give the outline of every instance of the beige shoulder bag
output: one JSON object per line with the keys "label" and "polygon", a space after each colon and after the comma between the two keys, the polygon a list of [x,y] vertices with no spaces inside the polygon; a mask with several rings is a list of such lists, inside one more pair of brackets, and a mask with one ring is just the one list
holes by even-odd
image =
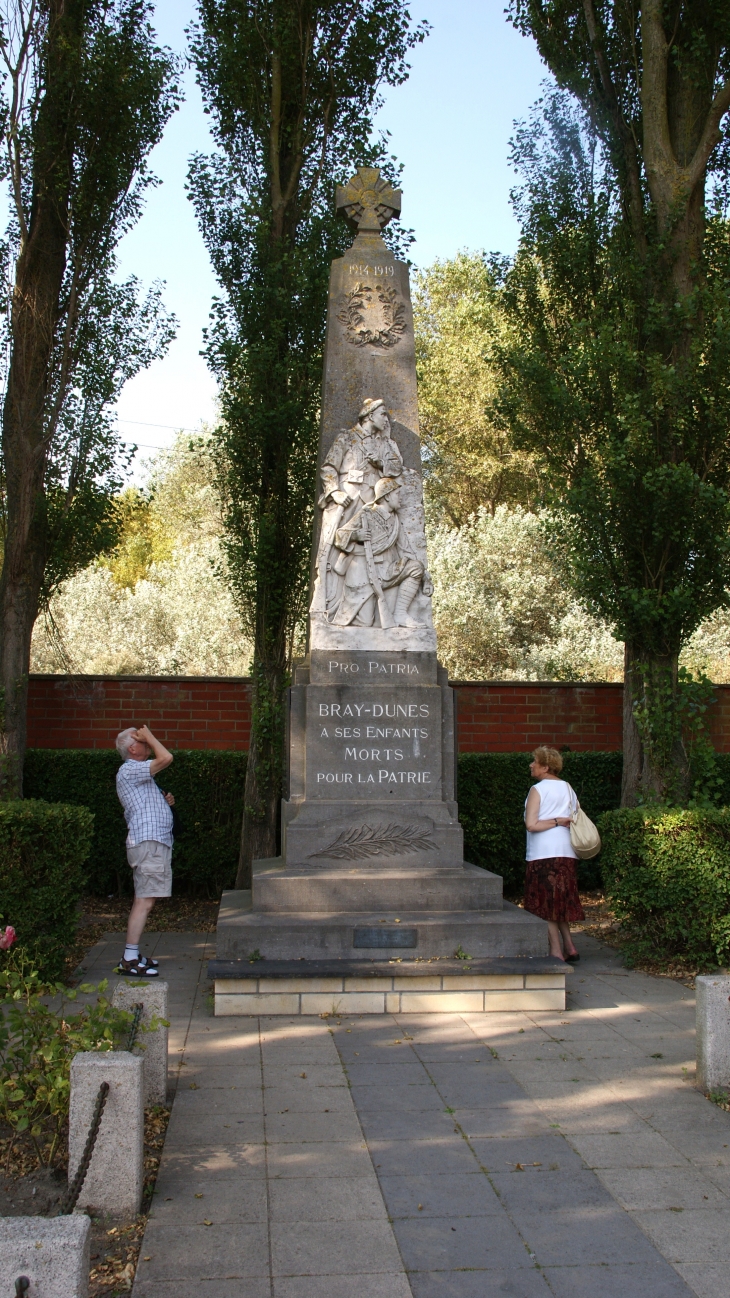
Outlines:
{"label": "beige shoulder bag", "polygon": [[571,844],[578,858],[585,860],[595,857],[601,850],[601,838],[596,826],[582,810],[574,790],[568,785],[575,800],[575,810],[572,814],[570,828],[570,836]]}

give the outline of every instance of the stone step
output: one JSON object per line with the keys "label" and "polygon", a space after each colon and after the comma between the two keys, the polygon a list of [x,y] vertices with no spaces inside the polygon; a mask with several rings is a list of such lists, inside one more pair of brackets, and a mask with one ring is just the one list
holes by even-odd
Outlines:
{"label": "stone step", "polygon": [[563,1010],[565,1006],[565,979],[573,970],[554,958],[506,957],[465,960],[305,960],[281,961],[211,960],[207,974],[215,983],[215,1016],[241,1016],[257,1014],[306,1015],[441,1013],[481,1013],[507,1011]]}
{"label": "stone step", "polygon": [[407,909],[427,912],[468,911],[502,911],[502,877],[475,866],[465,865],[462,870],[410,869],[395,870],[369,869],[303,870],[292,867],[257,871],[253,880],[253,905],[257,912],[397,912]]}
{"label": "stone step", "polygon": [[544,922],[519,908],[504,902],[501,910],[431,912],[404,909],[389,922],[378,911],[362,912],[267,913],[251,909],[250,894],[228,893],[223,895],[217,930],[217,959],[250,958],[254,953],[271,960],[340,957],[350,959],[360,953],[364,959],[376,952],[387,958],[452,957],[458,949],[471,956],[545,956],[547,948],[547,931]]}

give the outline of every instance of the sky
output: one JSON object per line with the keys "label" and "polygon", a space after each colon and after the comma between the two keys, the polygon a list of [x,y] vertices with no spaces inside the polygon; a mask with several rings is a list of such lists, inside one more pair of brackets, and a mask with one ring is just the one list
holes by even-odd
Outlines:
{"label": "sky", "polygon": [[[507,158],[514,120],[524,118],[539,95],[545,72],[533,43],[518,34],[504,19],[505,0],[412,0],[410,11],[414,20],[426,19],[433,29],[427,39],[410,53],[411,75],[403,87],[387,88],[376,126],[390,133],[390,150],[404,166],[402,223],[417,235],[409,257],[421,268],[465,249],[511,253],[516,245],[518,230],[510,209],[509,192],[515,178]],[[193,71],[185,74],[185,103],[170,121],[150,160],[160,185],[148,194],[143,217],[119,245],[120,274],[135,274],[145,286],[155,280],[165,280],[164,301],[178,319],[177,336],[166,356],[127,384],[118,401],[118,427],[125,441],[139,445],[134,470],[135,481],[144,478],[144,460],[171,443],[180,427],[194,431],[215,417],[216,386],[200,353],[216,283],[185,187],[188,159],[194,151],[208,152],[212,146]],[[185,28],[195,14],[195,0],[156,0],[155,23],[160,40],[175,51],[185,50]]]}

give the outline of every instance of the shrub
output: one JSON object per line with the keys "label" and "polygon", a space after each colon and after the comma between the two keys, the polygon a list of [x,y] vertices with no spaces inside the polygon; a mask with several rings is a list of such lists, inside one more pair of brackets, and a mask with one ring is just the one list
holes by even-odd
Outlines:
{"label": "shrub", "polygon": [[93,815],[86,807],[26,800],[0,803],[0,914],[15,927],[19,945],[26,950],[33,950],[43,975],[50,978],[61,974],[66,949],[74,939],[78,903],[86,883],[85,863],[92,847]]}
{"label": "shrub", "polygon": [[[173,856],[173,892],[213,897],[235,880],[239,850],[247,753],[241,751],[176,751],[173,765],[160,776],[159,784],[175,794],[181,825]],[[94,814],[94,835],[86,878],[86,890],[102,895],[110,893],[131,894],[132,881],[125,850],[126,826],[114,783],[120,760],[114,750],[36,749],[27,752],[24,776],[26,796],[88,807]]]}
{"label": "shrub", "polygon": [[635,959],[663,960],[680,957],[702,967],[725,963],[730,952],[730,808],[704,809],[653,808],[644,807],[609,811],[600,818],[599,825],[603,840],[602,862],[606,891],[627,938],[627,953]]}
{"label": "shrub", "polygon": [[[458,765],[458,793],[460,818],[464,827],[466,860],[503,875],[505,895],[514,896],[522,893],[525,871],[525,853],[524,802],[532,783],[529,771],[529,755],[524,753],[460,754]],[[593,821],[602,812],[620,805],[622,753],[564,753],[564,776],[573,785],[583,808]],[[600,857],[578,863],[579,886],[586,888],[600,886]]]}
{"label": "shrub", "polygon": [[[52,1165],[69,1112],[71,1060],[78,1051],[109,1050],[122,1045],[122,1036],[128,1031],[132,1016],[130,1012],[114,1007],[103,994],[107,986],[105,980],[95,988],[88,983],[70,991],[62,985],[44,981],[28,952],[17,950],[5,957],[0,957],[0,1115],[17,1135],[29,1133],[40,1164]],[[68,1014],[68,1003],[75,1001],[79,993],[95,993],[97,998],[73,1014]],[[52,1008],[43,998],[62,998]]]}

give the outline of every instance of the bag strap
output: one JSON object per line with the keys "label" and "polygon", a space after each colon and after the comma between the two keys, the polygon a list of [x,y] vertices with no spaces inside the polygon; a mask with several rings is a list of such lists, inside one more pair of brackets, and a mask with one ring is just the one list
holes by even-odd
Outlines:
{"label": "bag strap", "polygon": [[565,781],[572,795],[575,805],[571,814],[574,816],[580,808],[580,804],[576,793],[571,784],[567,781]]}

